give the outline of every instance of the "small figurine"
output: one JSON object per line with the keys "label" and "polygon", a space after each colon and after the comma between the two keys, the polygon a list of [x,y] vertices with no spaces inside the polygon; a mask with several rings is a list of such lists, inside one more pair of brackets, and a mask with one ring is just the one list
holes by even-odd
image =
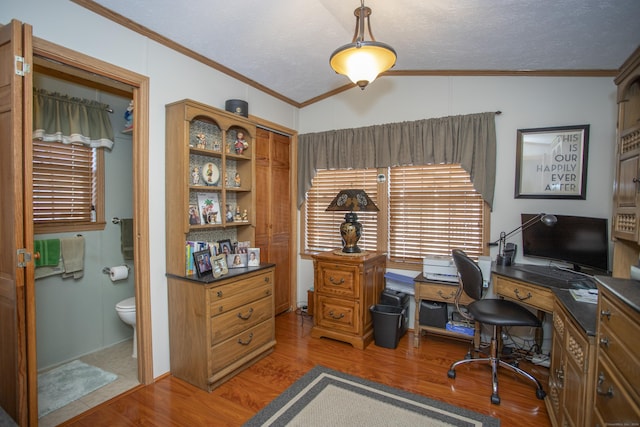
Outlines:
{"label": "small figurine", "polygon": [[213,143],[213,151],[215,151],[219,152],[221,148],[220,146],[220,142],[217,140],[216,139]]}
{"label": "small figurine", "polygon": [[227,222],[233,222],[234,220],[234,216],[232,211],[231,210],[229,205],[227,203],[226,208],[226,218]]}
{"label": "small figurine", "polygon": [[244,137],[244,133],[240,131],[237,132],[236,140],[234,144],[234,149],[236,154],[243,154],[243,153],[247,148],[248,150],[248,144],[245,140]]}
{"label": "small figurine", "polygon": [[237,206],[235,210],[234,222],[235,221],[239,222],[242,221],[241,212],[239,207]]}
{"label": "small figurine", "polygon": [[207,182],[210,184],[215,184],[212,179],[213,173],[212,164],[208,164],[208,168],[206,172],[207,178]]}
{"label": "small figurine", "polygon": [[124,114],[125,124],[123,132],[127,132],[133,129],[133,112],[134,108],[133,104],[134,100],[131,100]]}
{"label": "small figurine", "polygon": [[195,185],[199,184],[200,180],[200,175],[199,166],[198,168],[197,166],[193,168],[192,177],[192,184]]}
{"label": "small figurine", "polygon": [[248,213],[247,209],[244,209],[242,213],[242,220],[243,222],[247,222],[248,220]]}
{"label": "small figurine", "polygon": [[206,148],[206,135],[201,133],[196,135],[196,139],[198,140],[196,147],[197,148],[202,149]]}

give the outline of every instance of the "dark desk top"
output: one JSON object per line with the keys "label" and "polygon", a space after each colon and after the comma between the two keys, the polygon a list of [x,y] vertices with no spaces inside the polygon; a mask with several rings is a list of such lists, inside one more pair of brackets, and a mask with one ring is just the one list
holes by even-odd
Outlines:
{"label": "dark desk top", "polygon": [[[553,292],[556,297],[587,335],[595,336],[596,332],[597,318],[597,304],[576,301],[570,293],[570,289],[583,289],[587,286],[576,286],[565,280],[529,272],[518,269],[518,265],[510,266],[502,266],[493,264],[492,269],[493,273],[525,282],[538,286],[546,288]],[[595,279],[593,281],[593,288],[597,287]]]}
{"label": "dark desk top", "polygon": [[631,279],[614,278],[605,276],[596,276],[596,280],[603,286],[629,306],[636,311],[640,313],[640,281]]}

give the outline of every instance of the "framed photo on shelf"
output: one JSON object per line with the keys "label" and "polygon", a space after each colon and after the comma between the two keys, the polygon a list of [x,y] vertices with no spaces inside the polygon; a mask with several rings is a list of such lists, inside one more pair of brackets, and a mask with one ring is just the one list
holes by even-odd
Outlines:
{"label": "framed photo on shelf", "polygon": [[212,258],[212,264],[213,276],[216,278],[228,273],[228,268],[226,259],[225,255],[217,255]]}
{"label": "framed photo on shelf", "polygon": [[201,224],[201,220],[200,218],[198,206],[195,204],[190,204],[188,210],[189,225],[197,225]]}
{"label": "framed photo on shelf", "polygon": [[260,264],[260,249],[258,248],[248,248],[248,257],[247,266],[250,267],[259,266]]}
{"label": "framed photo on shelf", "polygon": [[218,241],[218,243],[220,247],[220,254],[225,256],[233,253],[233,250],[230,239],[225,239],[223,240]]}
{"label": "framed photo on shelf", "polygon": [[210,253],[208,249],[206,250],[198,251],[193,253],[195,269],[198,277],[202,277],[207,275],[212,274],[212,266]]}
{"label": "framed photo on shelf", "polygon": [[198,193],[197,196],[200,218],[201,219],[200,224],[204,225],[209,224],[222,224],[222,218],[220,214],[220,208],[219,197],[217,193]]}
{"label": "framed photo on shelf", "polygon": [[242,268],[247,266],[247,254],[242,254],[238,253],[236,254],[231,254],[227,255],[227,264],[229,268]]}
{"label": "framed photo on shelf", "polygon": [[589,125],[568,126],[527,129],[517,129],[517,144],[515,198],[548,199],[586,199],[589,129]]}

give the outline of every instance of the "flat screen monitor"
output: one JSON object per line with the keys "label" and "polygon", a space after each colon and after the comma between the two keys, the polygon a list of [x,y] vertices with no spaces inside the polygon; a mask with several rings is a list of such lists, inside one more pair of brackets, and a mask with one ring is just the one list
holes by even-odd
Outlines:
{"label": "flat screen monitor", "polygon": [[[528,257],[536,257],[572,264],[575,271],[580,271],[580,266],[604,271],[608,271],[608,254],[609,250],[608,227],[608,222],[606,218],[598,218],[560,215],[556,215],[557,223],[552,226],[547,226],[539,220],[522,230],[523,246],[523,256]],[[521,220],[524,225],[538,214],[521,214]]]}

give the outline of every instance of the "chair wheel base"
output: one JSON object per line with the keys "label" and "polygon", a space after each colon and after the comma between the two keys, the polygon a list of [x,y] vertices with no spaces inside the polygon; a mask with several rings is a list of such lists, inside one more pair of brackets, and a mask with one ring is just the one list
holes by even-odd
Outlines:
{"label": "chair wheel base", "polygon": [[546,396],[546,394],[544,390],[542,389],[537,389],[536,392],[536,396],[539,400],[543,400]]}
{"label": "chair wheel base", "polygon": [[491,403],[496,405],[500,404],[500,397],[496,394],[492,394],[491,397]]}
{"label": "chair wheel base", "polygon": [[456,378],[456,374],[455,370],[451,369],[450,369],[447,374],[449,378],[454,379]]}

